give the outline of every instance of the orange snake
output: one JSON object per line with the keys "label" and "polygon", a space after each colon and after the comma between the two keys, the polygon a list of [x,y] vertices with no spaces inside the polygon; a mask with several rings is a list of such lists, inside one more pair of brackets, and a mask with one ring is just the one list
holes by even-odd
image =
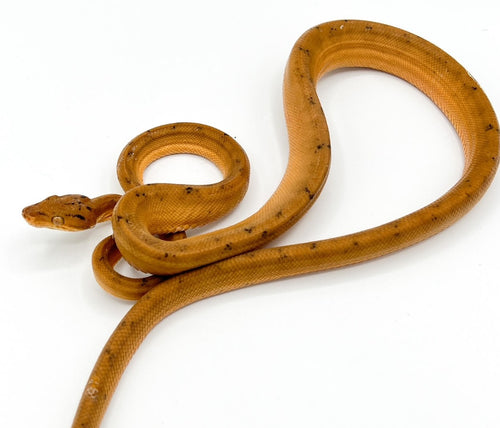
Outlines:
{"label": "orange snake", "polygon": [[[445,229],[471,209],[484,193],[493,179],[498,163],[499,125],[488,99],[475,80],[450,56],[432,44],[410,33],[378,23],[345,20],[325,23],[309,30],[297,41],[290,55],[284,78],[284,103],[290,148],[288,167],[280,185],[265,205],[252,216],[230,227],[198,236],[186,237],[185,230],[202,225],[224,214],[240,201],[246,191],[249,169],[245,153],[229,136],[208,126],[184,123],[163,126],[143,133],[124,148],[118,163],[118,176],[126,195],[107,195],[92,199],[77,195],[54,196],[23,210],[23,215],[31,225],[69,230],[78,230],[91,227],[97,222],[111,219],[114,235],[104,240],[94,251],[93,265],[97,280],[112,293],[128,299],[139,299],[120,323],[105,346],[89,378],[72,427],[98,427],[122,373],[145,336],[166,316],[189,304],[214,295],[275,279],[353,264],[387,254],[419,242]],[[341,237],[273,248],[261,248],[293,225],[309,208],[321,191],[328,173],[330,157],[329,131],[315,88],[319,79],[330,71],[345,67],[364,67],[383,71],[397,76],[414,85],[431,98],[450,120],[462,141],[465,157],[465,165],[461,179],[442,197],[418,211],[378,227]],[[217,165],[224,175],[222,182],[211,185],[142,184],[142,175],[146,167],[157,158],[175,153],[191,153],[206,157]],[[133,267],[153,275],[143,279],[124,278],[112,269],[122,255]]]}

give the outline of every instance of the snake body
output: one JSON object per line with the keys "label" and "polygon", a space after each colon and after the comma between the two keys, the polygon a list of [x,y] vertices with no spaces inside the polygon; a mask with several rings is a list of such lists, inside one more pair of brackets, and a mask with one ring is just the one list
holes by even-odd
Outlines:
{"label": "snake body", "polygon": [[[252,216],[230,227],[203,235],[186,237],[184,231],[224,214],[242,198],[247,186],[248,160],[239,146],[228,135],[207,126],[195,124],[172,124],[150,130],[133,140],[123,151],[118,164],[118,175],[126,195],[107,195],[92,200],[70,195],[61,205],[55,196],[24,210],[23,215],[31,224],[71,230],[88,227],[86,213],[97,213],[90,223],[112,219],[114,237],[103,241],[94,252],[93,264],[97,279],[105,288],[122,297],[138,300],[118,326],[105,346],[90,376],[72,427],[98,427],[121,375],[141,342],[154,326],[170,314],[187,305],[205,298],[271,280],[353,264],[394,252],[423,240],[445,229],[471,209],[489,187],[498,166],[499,126],[494,112],[484,92],[462,66],[440,49],[415,35],[387,25],[363,21],[335,21],[319,25],[303,34],[291,51],[284,77],[284,103],[290,148],[288,165],[281,183],[267,203]],[[328,128],[316,91],[317,81],[329,71],[346,67],[364,67],[383,71],[402,78],[422,91],[443,111],[455,128],[463,144],[465,163],[462,177],[449,191],[437,200],[413,213],[380,226],[341,237],[273,248],[261,248],[292,226],[308,209],[320,193],[328,173],[331,149]],[[224,178],[220,183],[204,186],[143,185],[143,170],[153,161],[168,154],[188,152],[211,159],[222,171]],[[113,267],[121,255],[136,268],[153,275],[143,279],[126,279],[114,272]],[[63,204],[73,211],[57,214]]]}

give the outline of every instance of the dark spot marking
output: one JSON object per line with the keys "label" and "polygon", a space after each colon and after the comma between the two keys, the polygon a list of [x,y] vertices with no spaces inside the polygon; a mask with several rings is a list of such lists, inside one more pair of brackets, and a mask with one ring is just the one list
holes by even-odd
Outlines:
{"label": "dark spot marking", "polygon": [[254,228],[252,227],[248,227],[250,228],[244,228],[244,231],[250,234],[251,233],[252,233]]}
{"label": "dark spot marking", "polygon": [[299,50],[303,52],[308,56],[310,56],[310,53],[309,49],[304,49],[303,47],[299,47]]}
{"label": "dark spot marking", "polygon": [[313,199],[315,195],[310,191],[311,190],[307,188],[309,187],[305,187],[304,191],[309,195],[309,199],[311,200]]}
{"label": "dark spot marking", "polygon": [[310,246],[310,248],[311,250],[315,250],[317,248],[317,244],[313,242]]}
{"label": "dark spot marking", "polygon": [[193,191],[193,187],[186,187],[185,191],[186,191],[187,194],[191,194]]}
{"label": "dark spot marking", "polygon": [[107,350],[107,353],[106,351],[108,358],[108,364],[112,367],[114,367],[114,361],[116,357],[116,355],[115,353],[110,351],[111,350]]}
{"label": "dark spot marking", "polygon": [[374,28],[371,26],[367,26],[366,25],[365,30],[370,31]]}
{"label": "dark spot marking", "polygon": [[282,210],[278,211],[276,214],[276,218],[280,218],[284,215],[283,214]]}
{"label": "dark spot marking", "polygon": [[225,246],[225,250],[227,251],[231,251],[233,249],[232,247],[232,243],[227,243]]}
{"label": "dark spot marking", "polygon": [[169,256],[169,255],[166,251],[164,254],[164,258],[168,258]]}
{"label": "dark spot marking", "polygon": [[266,230],[262,232],[261,237],[265,239],[265,237],[266,239],[268,235],[268,231]]}

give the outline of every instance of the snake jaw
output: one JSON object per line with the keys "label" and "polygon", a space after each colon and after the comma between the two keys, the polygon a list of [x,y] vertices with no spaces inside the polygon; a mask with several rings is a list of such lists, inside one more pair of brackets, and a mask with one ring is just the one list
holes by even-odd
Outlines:
{"label": "snake jaw", "polygon": [[82,195],[65,195],[61,196],[53,195],[38,203],[27,207],[23,209],[22,214],[26,221],[31,225],[35,227],[47,228],[68,231],[76,231],[85,230],[91,228],[96,224],[97,220],[90,198]]}

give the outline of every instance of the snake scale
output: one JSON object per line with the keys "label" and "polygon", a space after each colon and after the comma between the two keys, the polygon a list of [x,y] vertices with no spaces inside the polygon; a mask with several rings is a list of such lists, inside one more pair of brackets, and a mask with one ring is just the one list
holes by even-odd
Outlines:
{"label": "snake scale", "polygon": [[[93,267],[98,282],[115,295],[137,301],[119,324],[103,349],[84,390],[73,424],[74,428],[98,427],[125,368],[146,335],[165,317],[185,306],[205,298],[271,280],[358,263],[402,249],[442,231],[470,210],[489,187],[498,166],[499,124],[488,99],[478,84],[461,65],[439,48],[417,36],[393,27],[373,22],[344,20],[321,24],[303,33],[292,49],[284,75],[284,106],[290,146],[288,166],[280,184],[269,200],[252,216],[230,227],[196,236],[187,236],[185,231],[212,221],[231,210],[242,198],[247,188],[249,170],[248,159],[239,145],[226,134],[206,125],[183,123],[161,126],[139,135],[126,146],[118,160],[118,176],[125,195],[105,195],[92,199],[79,195],[53,196],[23,210],[23,216],[31,225],[66,230],[83,230],[108,219],[112,221],[113,235],[98,245],[93,256]],[[370,68],[392,74],[412,84],[428,96],[443,112],[453,125],[463,144],[465,163],[462,176],[448,192],[432,203],[408,215],[377,227],[340,237],[273,248],[263,247],[298,221],[319,195],[328,174],[331,151],[329,131],[316,91],[317,80],[330,71],[348,67]],[[142,176],[146,167],[158,158],[176,153],[191,153],[210,159],[223,173],[223,181],[209,185],[143,184]],[[114,266],[122,256],[134,267],[151,275],[145,278],[127,278],[115,272]]]}

